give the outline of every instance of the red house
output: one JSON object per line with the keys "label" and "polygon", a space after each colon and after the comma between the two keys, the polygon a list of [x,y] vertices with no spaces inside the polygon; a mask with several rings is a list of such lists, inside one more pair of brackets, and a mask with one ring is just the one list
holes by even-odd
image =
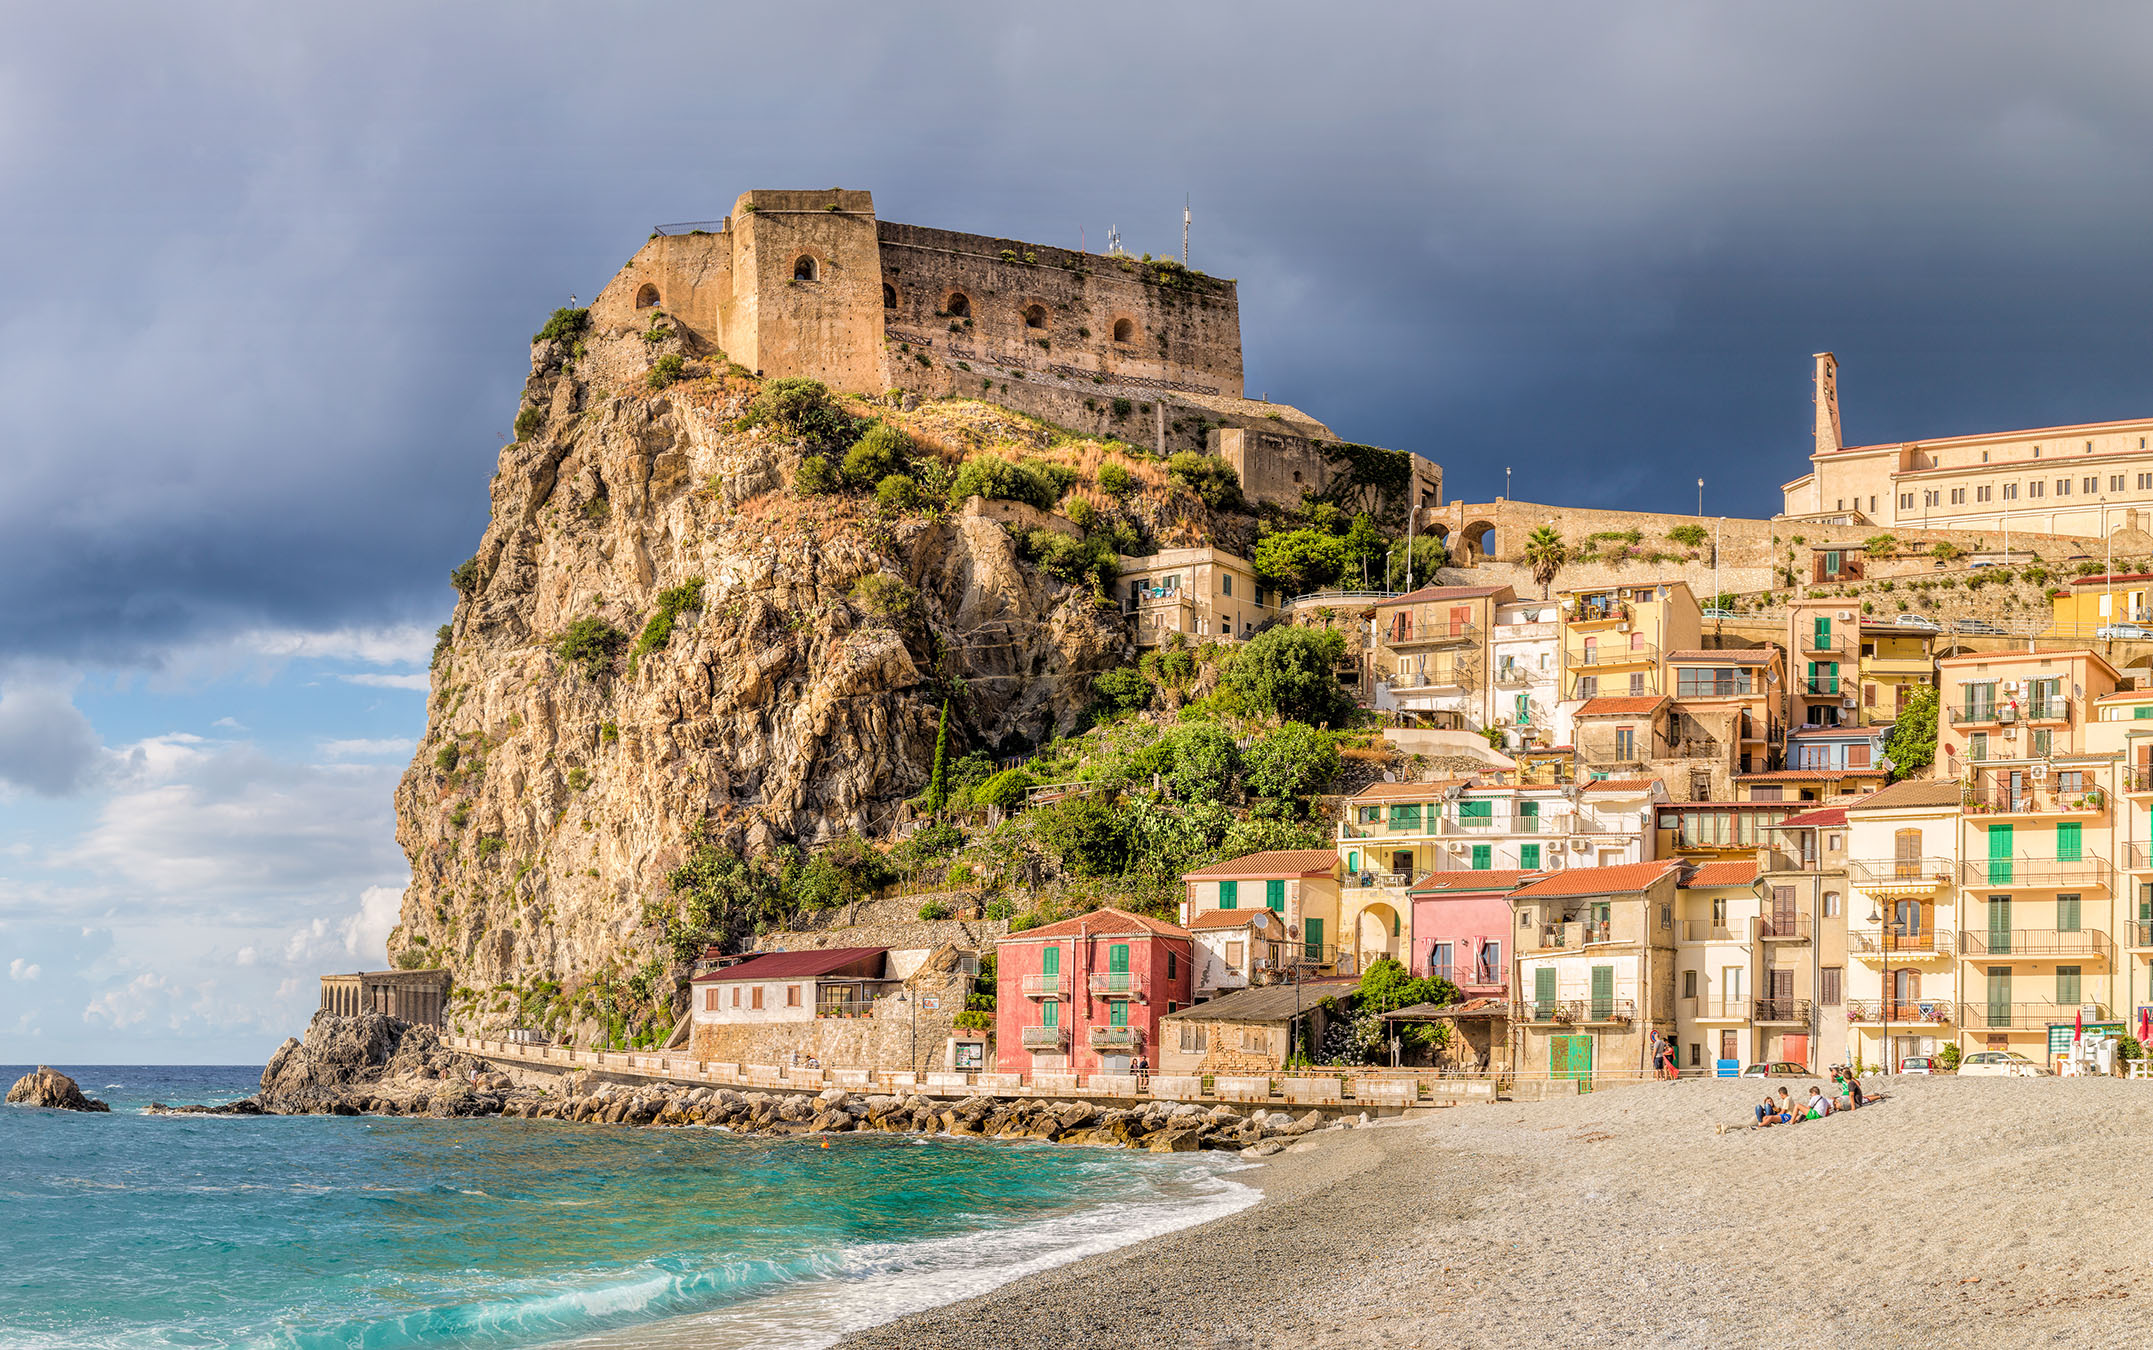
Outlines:
{"label": "red house", "polygon": [[1159,1018],[1191,1003],[1195,943],[1188,929],[1108,907],[1076,918],[1010,935],[997,944],[997,1067],[1001,1072],[1074,1071],[1081,1073],[1125,1073],[1140,1054],[1156,1068]]}

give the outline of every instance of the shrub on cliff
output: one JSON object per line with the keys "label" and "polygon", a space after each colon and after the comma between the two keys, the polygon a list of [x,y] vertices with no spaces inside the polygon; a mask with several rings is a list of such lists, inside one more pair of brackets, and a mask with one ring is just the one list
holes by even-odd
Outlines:
{"label": "shrub on cliff", "polygon": [[885,510],[893,512],[904,512],[914,509],[919,503],[919,489],[912,479],[900,473],[892,473],[882,478],[877,484],[875,490],[876,501]]}
{"label": "shrub on cliff", "polygon": [[820,381],[803,377],[790,377],[769,381],[750,404],[742,423],[743,427],[766,425],[813,447],[834,452],[853,443],[860,436],[860,421],[838,405],[827,388]]}
{"label": "shrub on cliff", "polygon": [[1038,568],[1058,580],[1071,585],[1090,584],[1096,593],[1105,595],[1119,575],[1119,562],[1112,545],[1096,537],[1079,541],[1054,530],[1041,528],[1030,531],[1020,552]]}
{"label": "shrub on cliff", "polygon": [[841,477],[825,455],[810,454],[802,457],[795,478],[794,486],[796,491],[803,495],[821,495],[837,491],[842,485]]}
{"label": "shrub on cliff", "polygon": [[862,488],[879,483],[885,478],[902,470],[910,457],[912,444],[902,431],[885,422],[875,421],[852,445],[843,458],[842,471],[847,484]]}
{"label": "shrub on cliff", "polygon": [[649,388],[653,390],[665,389],[682,378],[685,364],[684,357],[678,353],[668,353],[657,360],[648,373],[646,381]]}
{"label": "shrub on cliff", "polygon": [[532,338],[533,344],[549,340],[564,339],[573,339],[585,331],[589,324],[589,308],[573,308],[563,307],[555,310],[547,322]]}
{"label": "shrub on cliff", "polygon": [[1346,565],[1347,553],[1345,542],[1336,536],[1313,529],[1304,528],[1268,534],[1256,542],[1251,557],[1258,575],[1291,594],[1307,593],[1335,583]]}
{"label": "shrub on cliff", "polygon": [[638,658],[666,647],[681,614],[701,607],[704,579],[694,576],[681,585],[660,592],[657,607],[646,623],[632,649],[632,655]]}
{"label": "shrub on cliff", "polygon": [[543,410],[535,406],[524,409],[518,413],[514,425],[514,434],[518,441],[524,440],[544,425],[546,416]]}
{"label": "shrub on cliff", "polygon": [[607,672],[621,649],[628,642],[627,635],[599,618],[588,617],[576,621],[555,640],[554,648],[557,656],[566,664],[580,668],[586,677],[595,680]]}
{"label": "shrub on cliff", "polygon": [[1060,496],[1053,483],[1026,465],[1019,465],[991,453],[965,460],[949,489],[948,502],[954,508],[975,495],[987,500],[1015,500],[1045,511],[1051,508]]}
{"label": "shrub on cliff", "polygon": [[1311,796],[1328,790],[1340,771],[1341,760],[1337,747],[1330,736],[1296,720],[1258,738],[1243,755],[1245,783],[1254,796],[1289,806],[1298,814]]}
{"label": "shrub on cliff", "polygon": [[481,582],[479,559],[475,556],[452,569],[450,576],[453,587],[460,593],[466,595],[475,594]]}
{"label": "shrub on cliff", "polygon": [[1125,496],[1136,489],[1138,484],[1134,475],[1122,465],[1111,461],[1101,466],[1096,481],[1101,491],[1117,498]]}
{"label": "shrub on cliff", "polygon": [[1208,506],[1216,510],[1238,509],[1242,502],[1238,475],[1230,464],[1219,458],[1188,451],[1173,454],[1168,461],[1169,477],[1194,492]]}
{"label": "shrub on cliff", "polygon": [[851,589],[849,597],[869,614],[894,624],[902,621],[912,613],[918,599],[917,593],[899,578],[883,573],[872,573],[860,577]]}
{"label": "shrub on cliff", "polygon": [[1092,682],[1092,691],[1098,699],[1100,710],[1112,716],[1141,709],[1149,700],[1151,685],[1138,670],[1132,667],[1126,667],[1097,675]]}
{"label": "shrub on cliff", "polygon": [[931,900],[922,904],[917,912],[918,918],[925,921],[947,920],[954,915],[953,907],[945,901]]}

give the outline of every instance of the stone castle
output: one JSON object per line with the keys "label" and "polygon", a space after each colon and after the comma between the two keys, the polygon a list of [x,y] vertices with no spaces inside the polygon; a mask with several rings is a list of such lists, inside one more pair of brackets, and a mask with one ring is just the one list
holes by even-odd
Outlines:
{"label": "stone castle", "polygon": [[[756,190],[744,193],[724,220],[660,227],[594,300],[590,319],[602,329],[643,324],[656,309],[702,344],[764,377],[809,376],[856,395],[964,396],[994,402],[1080,432],[1118,437],[1165,454],[1188,450],[1220,456],[1234,467],[1251,499],[1290,506],[1327,491],[1352,471],[1357,453],[1320,421],[1290,406],[1245,397],[1237,286],[1170,260],[1141,260],[879,220],[867,190]],[[1440,467],[1411,455],[1411,502],[1431,508],[1443,500]]]}

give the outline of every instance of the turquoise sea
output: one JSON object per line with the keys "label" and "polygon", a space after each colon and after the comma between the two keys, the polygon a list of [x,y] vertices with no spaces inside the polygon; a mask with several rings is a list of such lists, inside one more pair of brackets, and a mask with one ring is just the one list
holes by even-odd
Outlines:
{"label": "turquoise sea", "polygon": [[0,1107],[0,1347],[821,1346],[852,1330],[983,1291],[1020,1275],[1233,1211],[1253,1198],[1218,1157],[883,1136],[756,1140],[704,1129],[654,1130],[527,1121],[144,1116],[148,1102],[217,1102],[249,1095],[258,1068],[60,1067],[115,1108],[110,1117]]}

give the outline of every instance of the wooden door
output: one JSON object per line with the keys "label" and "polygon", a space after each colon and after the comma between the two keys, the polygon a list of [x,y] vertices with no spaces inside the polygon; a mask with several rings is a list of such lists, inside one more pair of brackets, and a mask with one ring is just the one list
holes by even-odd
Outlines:
{"label": "wooden door", "polygon": [[1769,1005],[1768,1020],[1786,1021],[1792,1018],[1794,993],[1794,971],[1790,969],[1772,969],[1767,972]]}
{"label": "wooden door", "polygon": [[1795,888],[1791,886],[1773,886],[1769,933],[1776,936],[1789,936],[1794,934],[1796,926],[1796,907]]}

